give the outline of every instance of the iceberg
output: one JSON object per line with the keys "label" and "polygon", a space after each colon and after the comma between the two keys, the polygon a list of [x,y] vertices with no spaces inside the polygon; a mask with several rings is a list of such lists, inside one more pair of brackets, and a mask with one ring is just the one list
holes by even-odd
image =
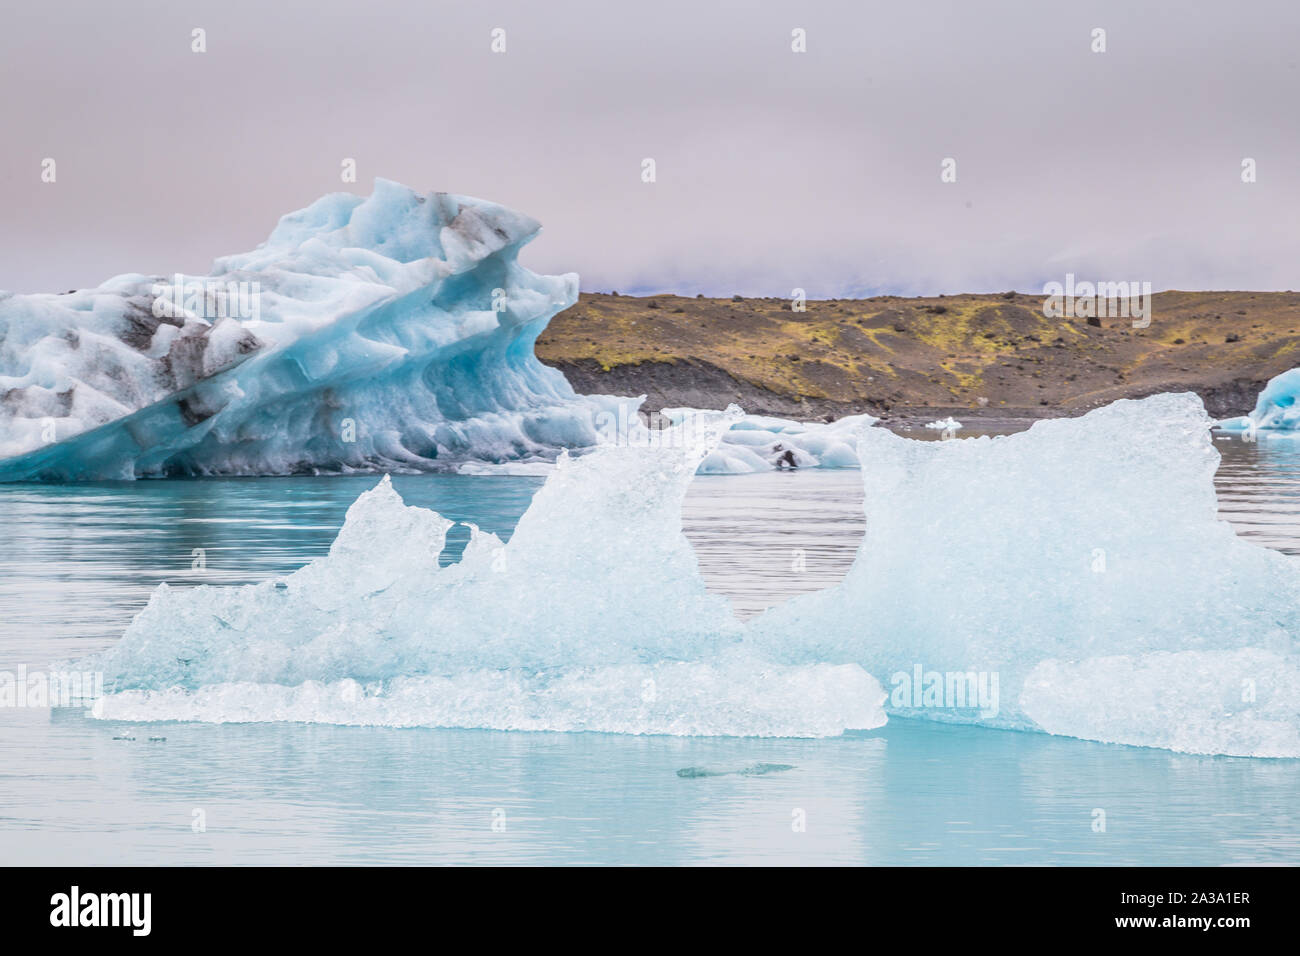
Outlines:
{"label": "iceberg", "polygon": [[[1300,568],[1295,559],[1242,540],[1218,517],[1213,477],[1218,461],[1201,401],[1192,394],[1165,394],[1138,401],[1122,400],[1076,419],[1043,420],[1020,434],[942,442],[915,441],[872,427],[858,435],[868,530],[844,583],[773,608],[751,622],[753,645],[790,666],[815,662],[860,664],[892,692],[908,686],[917,670],[937,678],[934,694],[892,693],[888,712],[897,716],[988,725],[1197,752],[1300,756],[1294,733],[1300,698],[1296,683],[1277,678],[1296,668],[1296,638],[1300,633]],[[1000,690],[995,714],[943,693],[993,680]]]}
{"label": "iceberg", "polygon": [[0,295],[0,480],[129,478],[164,475],[268,474],[443,469],[462,461],[552,459],[563,448],[595,445],[593,416],[609,402],[575,394],[561,373],[539,363],[532,345],[553,314],[577,301],[577,275],[540,276],[517,264],[518,250],[540,232],[538,222],[493,203],[439,192],[426,195],[380,178],[369,197],[333,193],[286,217],[254,252],[218,259],[207,277],[122,275],[95,288],[66,294]]}
{"label": "iceberg", "polygon": [[328,554],[285,577],[245,587],[159,588],[117,644],[74,669],[102,671],[107,691],[91,715],[114,720],[291,721],[535,730],[704,735],[825,736],[880,727],[889,716],[966,723],[1197,753],[1300,758],[1300,567],[1295,559],[1240,539],[1218,515],[1212,478],[1218,462],[1199,398],[1184,394],[1120,401],[1076,419],[1043,420],[1019,434],[944,442],[914,440],[863,424],[857,430],[868,532],[842,584],[792,600],[742,624],[723,597],[707,592],[682,527],[681,508],[690,481],[744,418],[739,409],[689,415],[651,444],[606,444],[581,457],[562,454],[507,543],[475,527],[460,562],[441,568],[438,558],[452,523],[431,510],[406,506],[386,478],[356,500]]}
{"label": "iceberg", "polygon": [[303,720],[386,725],[758,736],[823,736],[883,725],[883,690],[856,664],[783,665],[754,652],[725,598],[707,592],[681,525],[681,504],[695,471],[741,414],[734,408],[682,422],[690,439],[653,446],[607,445],[576,459],[563,454],[507,542],[471,526],[471,540],[460,562],[441,568],[438,561],[451,522],[431,510],[405,506],[386,477],[353,504],[329,554],[285,577],[246,587],[159,588],[117,644],[88,662],[111,692],[95,703],[93,715],[104,719]]}
{"label": "iceberg", "polygon": [[[576,394],[561,372],[540,364],[532,347],[552,317],[578,299],[577,275],[539,276],[518,264],[518,252],[541,231],[538,222],[491,202],[443,193],[425,194],[379,178],[370,197],[333,193],[284,218],[254,252],[218,258],[208,276],[118,276],[95,288],[61,294],[0,294],[0,481],[129,479],[154,476],[291,474],[449,470],[471,473],[545,473],[562,449],[585,451],[612,437],[648,443],[637,400]],[[861,417],[827,426],[754,417],[737,423],[737,436],[703,464],[706,471],[740,472],[785,467],[855,467],[851,436]]]}
{"label": "iceberg", "polygon": [[951,416],[944,419],[940,419],[926,424],[926,428],[932,430],[936,430],[953,433],[963,428],[963,424]]}
{"label": "iceberg", "polygon": [[[734,423],[717,446],[700,465],[700,474],[740,474],[776,470],[807,468],[855,468],[859,466],[856,447],[858,431],[879,421],[870,415],[847,416],[829,423],[815,422],[805,423],[767,416],[745,415]],[[683,408],[666,408],[661,412],[670,422],[681,423],[702,410]]]}
{"label": "iceberg", "polygon": [[1228,432],[1254,434],[1261,433],[1271,437],[1277,434],[1293,433],[1300,430],[1300,408],[1297,404],[1297,399],[1300,395],[1300,368],[1286,371],[1272,378],[1258,396],[1255,408],[1247,415],[1215,422],[1215,428]]}
{"label": "iceberg", "polygon": [[[833,422],[804,422],[758,415],[742,414],[736,417],[717,445],[699,465],[698,474],[727,475],[812,468],[858,469],[856,438],[858,430],[879,421],[870,415],[851,415]],[[638,410],[646,396],[631,399],[614,398],[615,408],[602,408],[594,417],[598,444],[657,447],[688,442],[692,418],[708,410],[689,408],[665,408],[656,416],[642,416]],[[545,476],[551,472],[555,462],[532,461],[528,462],[467,462],[457,467],[458,473],[472,475],[510,475]],[[591,449],[576,449],[580,455]]]}

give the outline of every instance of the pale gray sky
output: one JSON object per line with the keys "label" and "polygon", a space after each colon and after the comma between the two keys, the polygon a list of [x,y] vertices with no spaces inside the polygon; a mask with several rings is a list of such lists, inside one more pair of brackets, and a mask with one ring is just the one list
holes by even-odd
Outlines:
{"label": "pale gray sky", "polygon": [[[871,292],[1037,291],[1047,279],[1148,280],[1158,288],[1300,289],[1300,5],[1292,0],[1157,0],[1071,3],[1030,0],[647,2],[344,0],[9,0],[0,16],[0,290],[60,291],[124,272],[206,272],[214,257],[255,247],[282,215],[330,191],[368,192],[374,176],[500,201],[541,219],[546,229],[522,258],[540,272],[578,271],[587,290],[786,294],[797,285],[815,297]],[[358,184],[339,182],[344,157],[358,161]],[[207,53],[190,52],[192,28],[206,29]],[[957,183],[939,181],[944,157],[957,160]],[[807,30],[807,53],[791,52],[791,29]],[[506,54],[489,50],[494,26],[506,29]],[[657,182],[641,183],[641,160],[656,159]],[[40,182],[45,157],[57,161],[57,183]],[[1106,29],[1107,52],[1090,51],[1095,26]],[[1240,181],[1245,157],[1257,162],[1257,183]]]}

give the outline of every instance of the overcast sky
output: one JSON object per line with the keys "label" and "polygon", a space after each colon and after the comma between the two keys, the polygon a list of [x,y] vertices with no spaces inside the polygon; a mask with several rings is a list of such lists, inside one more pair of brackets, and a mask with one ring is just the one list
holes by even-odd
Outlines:
{"label": "overcast sky", "polygon": [[[9,0],[0,20],[0,290],[61,291],[125,273],[207,272],[213,257],[254,248],[283,215],[330,191],[368,192],[374,177],[496,200],[539,218],[545,229],[522,259],[539,272],[580,272],[583,289],[788,295],[799,286],[813,298],[879,292],[1037,291],[1049,279],[1147,280],[1157,289],[1300,289],[1300,4],[1292,0],[1065,2],[1050,0],[909,0],[905,2],[649,0],[645,2],[370,0],[122,0]],[[357,160],[357,184],[339,181],[344,158]],[[191,53],[191,30],[205,29],[207,53]],[[941,162],[956,159],[957,182],[941,183]],[[807,53],[790,50],[794,28],[806,29]],[[505,29],[506,53],[491,52],[491,30]],[[40,181],[45,158],[56,160],[57,182]],[[1256,160],[1257,182],[1242,183],[1244,158]],[[1091,52],[1096,27],[1106,29],[1106,53]],[[656,182],[641,182],[644,158],[655,159]]]}

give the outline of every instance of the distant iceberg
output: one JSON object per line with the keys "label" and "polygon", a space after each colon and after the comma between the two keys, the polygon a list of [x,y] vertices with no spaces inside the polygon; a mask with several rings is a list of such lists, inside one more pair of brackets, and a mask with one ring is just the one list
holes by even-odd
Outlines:
{"label": "distant iceberg", "polygon": [[1266,434],[1291,433],[1300,431],[1300,406],[1296,403],[1300,394],[1300,367],[1282,373],[1272,378],[1258,396],[1255,408],[1247,415],[1220,421],[1215,424],[1216,428],[1227,432],[1253,434],[1258,432]]}
{"label": "distant iceberg", "polygon": [[[721,439],[699,465],[698,474],[725,475],[814,468],[853,469],[858,467],[856,444],[858,431],[879,421],[868,414],[850,416],[831,422],[803,422],[758,415],[738,414]],[[709,410],[689,408],[664,408],[652,422],[638,412],[643,396],[633,399],[605,399],[615,404],[600,409],[594,416],[598,445],[657,447],[690,442],[691,423]],[[465,463],[456,468],[460,473],[474,475],[549,475],[554,463],[536,462]],[[579,454],[591,449],[578,449]]]}
{"label": "distant iceberg", "polygon": [[[1218,515],[1212,478],[1218,461],[1199,398],[1185,394],[1118,402],[1077,419],[1042,420],[1021,434],[945,442],[919,441],[860,424],[867,533],[843,584],[793,599],[742,625],[722,597],[707,592],[681,525],[681,505],[693,475],[740,420],[740,412],[686,414],[678,427],[697,439],[644,446],[606,445],[579,459],[563,455],[506,544],[477,529],[460,563],[438,567],[449,521],[432,511],[405,506],[386,480],[357,500],[329,554],[287,577],[247,587],[159,588],[118,644],[77,668],[103,671],[106,690],[92,714],[118,720],[303,721],[696,735],[822,736],[881,726],[888,715],[1036,731],[1196,753],[1300,758],[1300,563],[1242,539]],[[995,689],[992,699],[950,699],[954,685]],[[897,692],[912,673],[940,684]]]}
{"label": "distant iceberg", "polygon": [[[700,465],[701,474],[735,474],[803,468],[858,468],[856,445],[858,432],[863,428],[874,424],[879,420],[869,415],[848,416],[829,423],[818,422],[804,423],[766,416],[746,415],[737,421]],[[673,422],[681,422],[700,410],[682,408],[663,409],[663,414]]]}
{"label": "distant iceberg", "polygon": [[932,430],[938,430],[946,432],[953,433],[963,428],[962,423],[950,416],[944,419],[940,419],[926,424],[926,428]]}

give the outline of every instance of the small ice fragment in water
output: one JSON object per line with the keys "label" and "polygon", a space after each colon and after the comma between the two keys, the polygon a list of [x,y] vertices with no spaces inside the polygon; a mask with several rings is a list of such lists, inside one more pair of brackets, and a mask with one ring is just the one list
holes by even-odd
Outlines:
{"label": "small ice fragment in water", "polygon": [[925,426],[927,429],[954,432],[961,429],[964,425],[950,416],[945,419],[940,419],[929,423]]}
{"label": "small ice fragment in water", "polygon": [[[763,472],[773,470],[817,468],[849,469],[858,468],[856,448],[858,432],[875,424],[879,420],[869,415],[847,416],[832,422],[801,422],[761,415],[744,415],[735,422],[699,466],[700,474],[737,474]],[[662,416],[676,425],[702,410],[681,407],[662,409]]]}
{"label": "small ice fragment in water", "polygon": [[1249,415],[1217,421],[1213,427],[1226,432],[1244,433],[1253,437],[1256,432],[1277,433],[1288,433],[1300,430],[1300,405],[1296,402],[1300,393],[1300,367],[1282,373],[1272,378],[1258,395],[1255,407]]}

